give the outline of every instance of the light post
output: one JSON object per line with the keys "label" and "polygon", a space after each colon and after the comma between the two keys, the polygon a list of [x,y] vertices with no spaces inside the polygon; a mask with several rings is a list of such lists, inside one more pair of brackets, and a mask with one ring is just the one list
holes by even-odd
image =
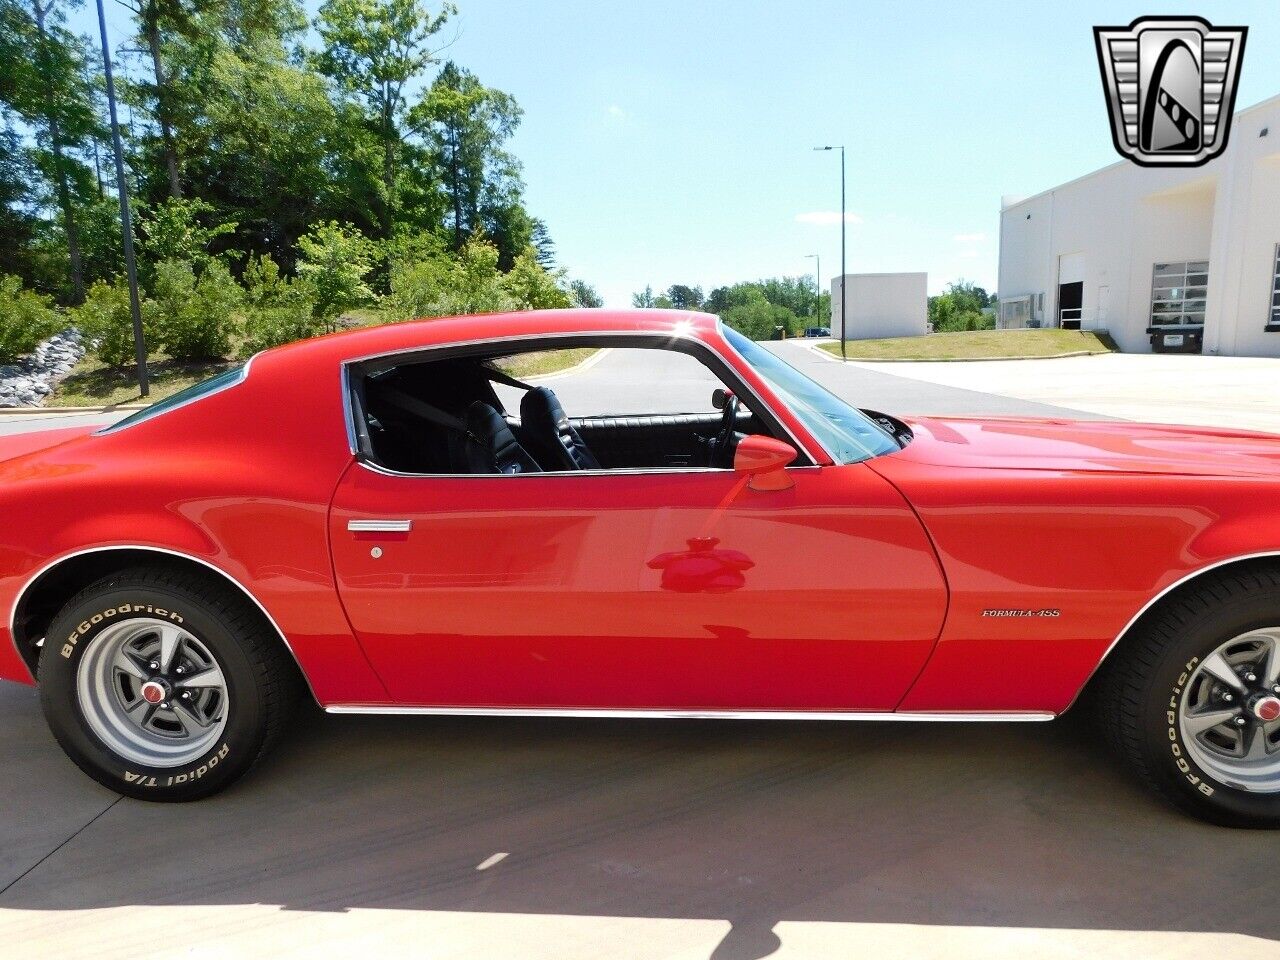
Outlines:
{"label": "light post", "polygon": [[840,338],[842,359],[846,359],[846,326],[845,322],[847,293],[844,285],[846,278],[846,221],[845,204],[846,200],[845,177],[845,149],[844,145],[834,146],[829,145],[813,148],[819,152],[839,150],[841,158],[841,207],[840,211],[841,229],[841,239],[840,290],[841,294],[840,315],[840,326],[841,334]]}
{"label": "light post", "polygon": [[103,0],[96,0],[105,76],[106,93],[108,102],[123,235],[123,245],[131,309],[140,396],[149,397],[149,383],[143,334],[132,233],[128,192],[117,112],[115,92]]}
{"label": "light post", "polygon": [[815,285],[817,297],[815,309],[815,319],[820,319],[819,314],[819,310],[821,302],[821,287],[820,256],[817,252],[813,254],[805,255],[806,259],[815,259]]}

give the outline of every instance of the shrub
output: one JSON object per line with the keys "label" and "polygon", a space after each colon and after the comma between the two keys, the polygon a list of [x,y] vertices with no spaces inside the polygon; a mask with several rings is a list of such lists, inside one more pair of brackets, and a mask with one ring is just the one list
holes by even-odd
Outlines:
{"label": "shrub", "polygon": [[178,360],[210,360],[224,357],[229,353],[237,324],[237,312],[243,300],[243,292],[222,264],[211,261],[197,279],[191,264],[183,261],[166,261],[158,264],[155,288],[156,322],[159,343],[170,356]]}
{"label": "shrub", "polygon": [[473,237],[456,256],[444,254],[393,264],[391,272],[391,293],[387,301],[390,315],[397,320],[502,311],[520,308],[520,304],[507,285],[505,276],[498,270],[499,253],[496,247],[484,240]]}
{"label": "shrub", "polygon": [[318,225],[298,240],[299,259],[298,273],[309,293],[316,319],[331,330],[334,322],[343,311],[372,301],[375,296],[365,280],[371,269],[376,251],[375,246],[351,225],[329,222]]}
{"label": "shrub", "polygon": [[245,341],[241,348],[241,355],[247,357],[261,350],[314,336],[324,331],[324,325],[316,316],[307,285],[282,276],[270,255],[249,260],[242,279],[246,287],[245,302]]}
{"label": "shrub", "polygon": [[42,341],[57,331],[61,325],[58,313],[52,308],[50,299],[29,290],[24,290],[18,277],[0,274],[0,363],[12,363],[21,355],[30,352]]}
{"label": "shrub", "polygon": [[537,309],[566,308],[571,305],[570,295],[559,285],[563,281],[564,271],[550,272],[540,265],[531,250],[517,257],[512,268],[503,279],[503,284],[520,309]]}
{"label": "shrub", "polygon": [[[95,352],[101,361],[110,366],[122,366],[134,361],[136,356],[131,308],[127,288],[122,285],[109,285],[103,281],[97,281],[90,287],[83,305],[73,311],[72,316],[76,325],[86,337],[97,342]],[[144,340],[149,342],[154,336],[154,303],[145,300],[141,305],[144,335]]]}

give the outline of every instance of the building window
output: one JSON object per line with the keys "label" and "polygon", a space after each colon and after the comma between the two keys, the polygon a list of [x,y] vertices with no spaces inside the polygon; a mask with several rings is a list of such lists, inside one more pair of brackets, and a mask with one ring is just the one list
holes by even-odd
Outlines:
{"label": "building window", "polygon": [[1266,327],[1268,331],[1280,331],[1280,244],[1277,244],[1275,250],[1275,258],[1273,262],[1273,268],[1270,307],[1269,321]]}
{"label": "building window", "polygon": [[1152,305],[1150,321],[1152,327],[1203,326],[1204,322],[1207,291],[1208,261],[1186,262],[1156,263],[1153,268]]}

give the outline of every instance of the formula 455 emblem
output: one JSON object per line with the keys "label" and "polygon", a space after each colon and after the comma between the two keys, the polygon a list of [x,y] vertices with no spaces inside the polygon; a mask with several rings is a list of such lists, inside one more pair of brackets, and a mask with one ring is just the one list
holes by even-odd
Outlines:
{"label": "formula 455 emblem", "polygon": [[1199,17],[1143,17],[1124,27],[1094,27],[1099,63],[1110,112],[1113,143],[1120,154],[1142,166],[1199,166],[1220,155],[1226,146],[1232,120],[1239,70],[1248,27],[1215,27]]}

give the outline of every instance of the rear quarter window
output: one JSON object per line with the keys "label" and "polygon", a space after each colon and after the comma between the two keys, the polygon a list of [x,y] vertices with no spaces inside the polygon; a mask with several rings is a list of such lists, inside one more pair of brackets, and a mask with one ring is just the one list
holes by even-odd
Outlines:
{"label": "rear quarter window", "polygon": [[158,401],[139,411],[98,431],[99,434],[112,433],[137,424],[169,411],[196,401],[211,394],[240,383],[246,377],[248,365],[246,364],[228,370],[186,388]]}

